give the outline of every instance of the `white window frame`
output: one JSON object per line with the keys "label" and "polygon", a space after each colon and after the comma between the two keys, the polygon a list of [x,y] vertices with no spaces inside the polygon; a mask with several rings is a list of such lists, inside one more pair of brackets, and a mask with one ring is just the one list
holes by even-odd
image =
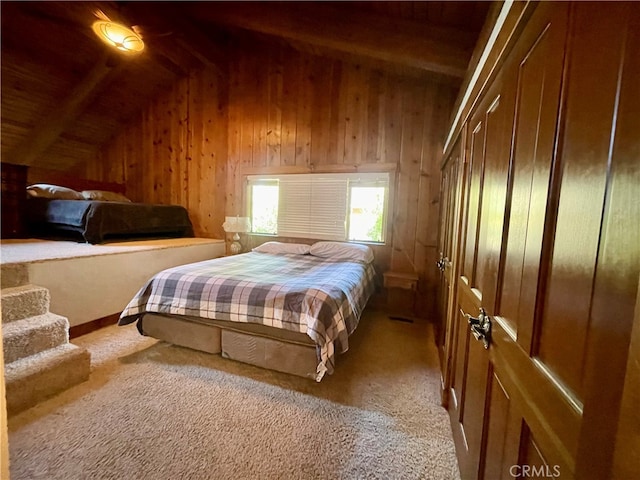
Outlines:
{"label": "white window frame", "polygon": [[[387,171],[383,172],[339,173],[298,173],[254,175],[246,175],[246,212],[251,217],[252,201],[252,186],[256,184],[277,182],[280,189],[278,226],[276,234],[266,234],[258,231],[252,234],[278,237],[299,238],[378,244],[385,244],[388,236],[387,225],[389,215],[392,175]],[[356,240],[349,240],[349,209],[351,201],[351,187],[385,186],[383,212],[382,241]],[[293,206],[294,210],[288,210],[290,217],[281,218],[289,206]],[[340,198],[338,203],[333,202],[329,205],[324,202],[328,199]],[[314,201],[322,203],[319,205],[311,205]],[[332,190],[321,188],[324,184]],[[291,190],[287,193],[287,186],[292,186]],[[323,218],[329,221],[319,223]],[[331,223],[331,218],[335,219],[336,223]],[[337,213],[334,207],[339,208]]]}

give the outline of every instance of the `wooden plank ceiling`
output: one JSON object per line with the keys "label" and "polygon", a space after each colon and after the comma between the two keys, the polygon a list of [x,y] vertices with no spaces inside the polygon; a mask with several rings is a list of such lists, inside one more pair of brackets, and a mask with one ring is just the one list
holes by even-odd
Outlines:
{"label": "wooden plank ceiling", "polygon": [[[445,2],[2,2],[1,49],[2,108],[1,113],[1,153],[3,162],[61,170],[69,169],[88,160],[156,96],[193,70],[212,65],[222,78],[226,78],[227,53],[232,45],[250,47],[253,42],[282,41],[304,53],[342,59],[403,75],[435,77],[458,83],[463,76],[476,40],[490,6],[487,2]],[[94,35],[91,29],[98,9],[112,19],[140,27],[147,49],[139,56],[126,58],[110,52]]]}

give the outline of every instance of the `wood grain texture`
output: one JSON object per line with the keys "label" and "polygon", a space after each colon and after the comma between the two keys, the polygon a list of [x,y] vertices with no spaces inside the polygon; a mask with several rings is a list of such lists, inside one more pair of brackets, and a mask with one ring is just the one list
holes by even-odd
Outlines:
{"label": "wood grain texture", "polygon": [[[375,171],[377,165],[386,172],[389,165],[397,165],[397,182],[390,220],[393,230],[387,245],[379,247],[379,268],[415,272],[421,275],[416,310],[421,317],[433,313],[437,277],[434,263],[436,259],[440,151],[456,88],[437,83],[419,82],[370,69],[364,66],[303,54],[283,45],[265,44],[233,61],[230,70],[229,111],[229,152],[226,215],[244,213],[242,173],[298,171],[319,171],[341,165],[348,171],[353,169]],[[254,78],[258,71],[270,77],[264,83],[274,85],[266,94]],[[262,130],[269,132],[268,148],[262,148]],[[273,135],[279,128],[280,136]]]}
{"label": "wood grain texture", "polygon": [[481,196],[483,166],[484,160],[484,139],[485,133],[484,112],[481,112],[471,120],[470,138],[469,142],[470,150],[466,192],[465,197],[465,216],[463,262],[462,275],[466,277],[470,285],[475,285],[475,273],[477,253],[478,221]]}
{"label": "wood grain texture", "polygon": [[[638,79],[640,72],[640,59],[637,54],[640,44],[640,7],[633,3],[618,3],[615,9],[607,9],[606,21],[599,20],[597,30],[588,26],[596,18],[600,18],[602,11],[595,5],[582,5],[576,12],[576,34],[585,38],[576,54],[576,67],[580,68],[593,58],[588,52],[605,41],[614,54],[594,57],[618,78],[614,104],[589,103],[589,116],[608,111],[607,135],[594,136],[594,151],[600,151],[604,142],[609,147],[603,159],[598,155],[593,158],[593,166],[605,160],[607,164],[605,195],[602,204],[602,220],[600,231],[585,356],[583,384],[584,392],[584,420],[577,457],[578,467],[575,478],[594,479],[607,477],[612,470],[616,435],[620,416],[628,361],[638,362],[628,350],[633,332],[638,282],[640,275],[640,175],[638,129],[640,106]],[[575,129],[567,139],[568,143],[579,142],[586,133]],[[595,452],[591,452],[589,445],[603,438],[608,440]],[[592,83],[597,77],[582,80],[580,87],[600,88]],[[573,95],[579,95],[582,89],[575,86]],[[581,109],[575,109],[572,114],[581,114]],[[609,415],[601,414],[605,409]]]}
{"label": "wood grain texture", "polygon": [[633,327],[626,370],[624,387],[617,429],[615,450],[614,455],[613,478],[632,478],[640,469],[640,414],[637,407],[640,403],[640,284],[637,293]]}
{"label": "wood grain texture", "polygon": [[481,205],[482,213],[480,220],[478,239],[478,255],[476,269],[475,285],[482,293],[483,305],[491,315],[494,311],[497,286],[501,247],[504,236],[504,223],[503,219],[507,194],[507,174],[509,161],[510,129],[509,121],[513,114],[513,105],[512,98],[499,88],[503,85],[502,80],[499,76],[494,84],[495,88],[490,89],[487,95],[487,100],[485,108],[485,136],[483,184]]}
{"label": "wood grain texture", "polygon": [[319,171],[340,166],[346,171],[388,171],[391,165],[396,171],[389,223],[393,227],[386,245],[375,247],[380,272],[390,269],[418,273],[420,277],[416,304],[418,316],[429,317],[434,311],[437,276],[435,267],[437,240],[440,151],[456,90],[455,85],[401,78],[357,64],[302,53],[279,43],[266,42],[248,50],[239,44],[232,53],[227,78],[221,78],[214,68],[193,72],[150,105],[134,122],[103,149],[97,160],[86,165],[85,172],[91,178],[125,183],[128,195],[134,200],[185,205],[189,210],[197,235],[224,239],[221,227],[225,215],[245,214],[244,177],[248,172]]}
{"label": "wood grain texture", "polygon": [[518,443],[519,438],[508,437],[509,431],[510,420],[514,415],[513,409],[511,408],[509,394],[505,389],[496,373],[492,372],[488,386],[489,390],[489,401],[488,416],[486,448],[486,455],[484,469],[484,478],[491,479],[509,478],[503,475],[504,465],[509,463],[516,464],[517,458],[508,458],[509,448],[509,444]]}
{"label": "wood grain texture", "polygon": [[[92,9],[99,8],[98,3],[78,2],[63,5],[55,2],[19,3],[3,5],[2,26],[2,153],[5,162],[13,155],[12,162],[65,171],[87,161],[93,161],[102,144],[137,114],[140,109],[175,81],[178,68],[163,57],[145,54],[132,61],[109,58],[108,65],[96,63],[107,51],[102,43],[97,41],[91,30],[89,20],[93,18]],[[186,49],[182,49],[186,60],[191,56]]]}
{"label": "wood grain texture", "polygon": [[[524,24],[484,96],[474,99],[464,138],[473,141],[465,152],[473,164],[464,166],[471,176],[461,213],[469,216],[459,237],[466,252],[463,274],[457,281],[459,309],[450,310],[447,322],[450,351],[445,369],[445,386],[451,385],[449,408],[462,478],[554,477],[583,479],[632,478],[640,467],[637,402],[640,397],[638,341],[638,280],[640,273],[640,178],[638,130],[640,99],[637,86],[640,75],[640,8],[631,2],[615,4],[540,2]],[[461,313],[475,307],[474,294],[493,318],[488,370],[477,368],[486,364],[469,335]],[[496,84],[502,82],[498,115],[504,111],[504,127],[483,114]],[[484,175],[479,177],[480,203],[475,206],[474,161],[484,152]],[[476,146],[473,132],[483,119],[484,150]],[[479,235],[474,235],[475,209],[479,219]],[[476,412],[483,411],[482,436]],[[486,372],[490,383],[483,384]]]}
{"label": "wood grain texture", "polygon": [[470,331],[467,315],[476,316],[480,306],[480,298],[466,283],[461,281],[458,285],[458,326],[460,338],[458,348],[459,362],[454,383],[456,402],[449,406],[454,442],[456,446],[461,478],[477,478],[484,462],[481,454],[484,449],[484,426],[488,415],[487,411],[488,405],[486,401],[487,389],[491,376],[489,357],[481,342],[477,341]]}
{"label": "wood grain texture", "polygon": [[134,201],[166,204],[178,204],[187,207],[197,236],[222,238],[226,199],[227,149],[233,147],[227,144],[227,82],[219,77],[217,70],[205,68],[174,84],[172,88],[154,102],[126,129],[104,148],[94,162],[88,162],[84,167],[84,174],[89,178],[125,183],[127,195]]}
{"label": "wood grain texture", "polygon": [[437,300],[439,320],[437,334],[437,338],[440,356],[442,377],[442,402],[446,409],[449,405],[449,389],[451,382],[453,339],[455,335],[455,324],[452,312],[455,307],[453,302],[455,295],[454,286],[457,267],[457,246],[456,242],[458,227],[460,186],[462,181],[460,175],[463,151],[459,143],[452,152],[452,156],[442,170],[442,179],[440,193],[440,218],[438,248],[438,260],[443,261],[444,269],[439,275],[437,289]]}
{"label": "wood grain texture", "polygon": [[[460,89],[461,93],[457,98],[453,108],[454,114],[454,119],[447,134],[445,144],[445,158],[447,158],[455,142],[474,111],[477,99],[484,95],[492,83],[504,61],[506,54],[513,46],[527,21],[537,6],[537,2],[528,1],[512,2],[508,15],[505,19],[502,29],[498,32],[494,45],[486,57],[483,65],[479,64],[496,20],[503,5],[498,2],[493,3],[487,15],[487,20],[480,34]],[[462,93],[468,91],[468,96]]]}
{"label": "wood grain texture", "polygon": [[513,54],[521,59],[518,65],[516,107],[513,123],[513,141],[510,177],[512,179],[508,231],[508,240],[506,244],[501,310],[501,315],[513,322],[517,332],[518,342],[526,353],[531,350],[534,336],[536,302],[549,187],[553,161],[564,54],[566,24],[559,14],[559,21],[552,21],[540,14],[528,26]]}
{"label": "wood grain texture", "polygon": [[[636,8],[631,14],[625,53],[624,74],[621,84],[621,104],[614,153],[618,158],[626,158],[626,162],[617,161],[615,170],[618,180],[618,189],[621,185],[619,180],[627,178],[626,185],[627,196],[635,194],[636,199],[628,207],[624,207],[624,197],[618,200],[615,212],[628,214],[636,221],[629,226],[632,234],[628,236],[625,246],[625,257],[634,259],[637,278],[638,260],[638,247],[640,240],[639,230],[638,195],[637,185],[640,180],[637,159],[640,155],[640,144],[637,138],[637,121],[640,110],[640,98],[636,82],[640,75],[640,62],[636,53],[640,45],[640,11]],[[637,408],[640,403],[640,283],[636,291],[634,319],[631,332],[624,383],[617,428],[612,473],[614,478],[630,478],[640,471],[640,413]],[[624,272],[624,289],[628,294],[634,272],[633,268]],[[620,313],[629,315],[628,310]]]}
{"label": "wood grain texture", "polygon": [[342,9],[326,5],[321,6],[307,3],[269,5],[262,2],[234,5],[231,1],[212,8],[205,3],[195,3],[190,8],[191,14],[198,18],[216,23],[238,27],[280,37],[290,41],[308,44],[315,48],[343,52],[394,64],[405,65],[458,78],[464,75],[476,35],[456,28],[431,26],[426,29],[424,23],[397,18],[392,22],[388,22],[388,16],[369,13],[361,10],[355,15],[361,20],[356,24],[350,21],[351,16]]}
{"label": "wood grain texture", "polygon": [[112,66],[107,60],[108,56],[101,57],[81,81],[76,84],[72,91],[68,92],[64,100],[54,109],[37,121],[34,126],[21,142],[7,152],[5,160],[11,163],[26,165],[31,165],[45,151],[55,143],[62,132],[79,117],[88,104],[98,95],[105,84],[114,79],[113,73],[121,68]]}

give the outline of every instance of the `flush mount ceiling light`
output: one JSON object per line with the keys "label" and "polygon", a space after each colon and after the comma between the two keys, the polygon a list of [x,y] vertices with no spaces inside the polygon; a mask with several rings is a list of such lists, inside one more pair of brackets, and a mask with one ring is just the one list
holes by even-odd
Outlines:
{"label": "flush mount ceiling light", "polygon": [[115,22],[104,20],[99,20],[93,23],[92,28],[98,37],[106,44],[113,47],[126,54],[130,55],[134,55],[143,51],[144,47],[144,43],[140,35],[130,28]]}

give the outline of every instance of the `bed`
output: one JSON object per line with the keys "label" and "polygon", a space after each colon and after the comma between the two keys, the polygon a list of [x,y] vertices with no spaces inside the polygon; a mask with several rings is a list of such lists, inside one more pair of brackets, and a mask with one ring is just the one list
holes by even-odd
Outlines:
{"label": "bed", "polygon": [[161,205],[137,203],[126,201],[109,201],[78,199],[64,199],[32,197],[26,201],[26,223],[30,233],[35,236],[54,237],[70,237],[80,239],[93,244],[101,243],[105,240],[144,237],[193,237],[193,227],[186,209],[178,205]]}
{"label": "bed", "polygon": [[[308,253],[291,253],[291,249],[275,252],[266,248],[258,248],[251,252],[167,269],[155,275],[142,287],[122,312],[118,325],[127,325],[135,322],[141,334],[210,353],[218,353],[227,358],[320,381],[325,374],[333,374],[336,356],[349,348],[348,338],[355,331],[366,303],[375,289],[373,255],[368,247],[334,242],[319,242],[307,248]],[[334,254],[336,246],[363,252],[357,259]]]}

